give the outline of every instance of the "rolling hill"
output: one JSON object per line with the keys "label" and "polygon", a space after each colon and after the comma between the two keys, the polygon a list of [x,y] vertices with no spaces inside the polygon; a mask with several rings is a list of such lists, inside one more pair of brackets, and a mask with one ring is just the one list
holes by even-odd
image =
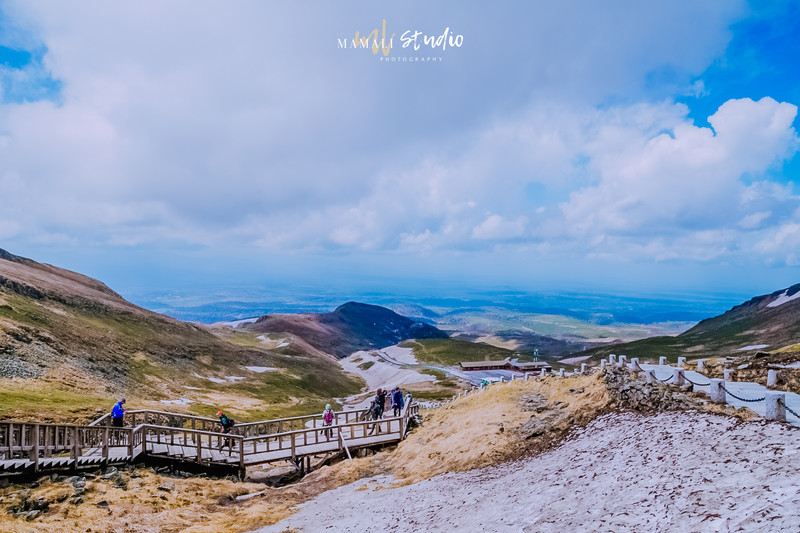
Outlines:
{"label": "rolling hill", "polygon": [[356,351],[390,346],[407,339],[448,338],[447,334],[428,324],[412,320],[383,307],[361,303],[347,302],[329,313],[283,314],[261,316],[255,323],[244,326],[244,329],[266,334],[289,334],[299,337],[321,351],[343,358]]}
{"label": "rolling hill", "polygon": [[114,396],[127,395],[129,409],[145,406],[186,410],[200,414],[210,414],[220,407],[256,414],[286,414],[314,409],[336,398],[359,392],[360,382],[345,374],[334,358],[300,344],[276,353],[238,336],[219,337],[208,328],[174,319],[133,305],[101,282],[74,272],[41,263],[0,250],[0,417],[32,418],[44,416],[51,420],[85,420],[110,407]]}
{"label": "rolling hill", "polygon": [[741,355],[761,350],[774,350],[800,342],[800,283],[769,294],[755,297],[748,301],[734,307],[721,315],[703,320],[693,327],[676,336],[658,336],[631,342],[587,350],[577,355],[590,355],[594,358],[604,357],[611,353],[621,353],[636,357],[683,356],[693,358],[715,356]]}

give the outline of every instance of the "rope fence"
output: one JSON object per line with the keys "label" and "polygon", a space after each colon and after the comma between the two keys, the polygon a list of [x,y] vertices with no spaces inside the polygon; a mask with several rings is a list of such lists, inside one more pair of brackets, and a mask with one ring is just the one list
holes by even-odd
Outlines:
{"label": "rope fence", "polygon": [[779,399],[778,398],[778,403],[782,405],[788,412],[795,416],[795,417],[800,419],[800,415],[789,407],[785,402]]}
{"label": "rope fence", "polygon": [[724,385],[725,384],[720,384],[720,387],[728,394],[734,398],[740,401],[751,403],[755,403],[763,401],[767,398],[765,397],[764,397],[756,399],[746,399],[738,396],[730,392]]}
{"label": "rope fence", "polygon": [[684,375],[684,379],[691,384],[695,386],[702,387],[710,386],[711,384],[710,382],[705,384],[703,384],[697,383],[691,380],[688,376]]}
{"label": "rope fence", "polygon": [[[745,398],[732,392],[723,384],[727,381],[720,379],[713,379],[705,383],[693,380],[681,371],[676,371],[671,375],[663,379],[656,377],[656,368],[645,368],[640,365],[638,358],[634,358],[628,363],[625,356],[621,356],[618,363],[615,356],[601,362],[600,367],[589,367],[584,363],[581,368],[565,374],[563,370],[557,373],[546,374],[553,377],[565,377],[579,375],[616,368],[642,372],[648,374],[648,383],[656,382],[666,384],[674,380],[676,384],[682,384],[684,380],[695,387],[712,387],[701,392],[711,395],[711,402],[727,403],[727,396],[745,403],[754,403],[765,402],[766,418],[772,420],[787,421],[783,409],[776,415],[776,411],[780,405],[793,416],[800,420],[800,415],[788,406],[784,398],[783,391],[772,391],[768,388],[775,383],[776,375],[775,370],[770,370],[767,382],[767,394],[759,398]],[[447,406],[458,399],[467,395],[471,392],[482,392],[492,383],[487,383],[462,392],[443,402],[428,402],[427,407],[431,408]],[[679,358],[677,367],[670,366],[666,361],[666,356],[659,359],[659,368],[676,370],[681,369],[686,362],[684,358]],[[531,378],[543,378],[547,375],[543,374],[531,375],[526,372],[524,376],[514,376],[509,379],[499,379],[500,383],[513,381],[518,379],[527,381]],[[698,373],[704,369],[704,360],[699,360],[697,365]]]}

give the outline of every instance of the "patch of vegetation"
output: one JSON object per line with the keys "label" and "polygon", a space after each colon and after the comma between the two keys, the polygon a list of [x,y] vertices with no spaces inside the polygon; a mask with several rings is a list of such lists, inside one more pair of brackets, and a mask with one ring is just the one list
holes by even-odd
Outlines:
{"label": "patch of vegetation", "polygon": [[474,361],[503,360],[509,357],[516,357],[515,352],[510,350],[481,343],[476,343],[454,339],[423,339],[403,342],[400,346],[412,348],[418,361],[427,363],[440,364],[447,366],[456,366],[461,362]]}
{"label": "patch of vegetation", "polygon": [[375,361],[367,361],[369,362],[365,362],[358,365],[358,369],[359,368],[363,370],[367,370],[372,367],[375,363]]}
{"label": "patch of vegetation", "polygon": [[85,391],[75,390],[62,390],[52,385],[32,386],[28,383],[4,380],[0,388],[0,419],[46,422],[62,422],[65,418],[72,418],[72,422],[81,420],[87,422],[110,410],[113,404],[113,400],[99,395],[89,394]]}

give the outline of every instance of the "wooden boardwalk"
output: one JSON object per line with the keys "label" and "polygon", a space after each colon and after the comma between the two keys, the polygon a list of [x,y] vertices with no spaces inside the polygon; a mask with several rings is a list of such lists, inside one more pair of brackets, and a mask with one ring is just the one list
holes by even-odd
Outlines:
{"label": "wooden boardwalk", "polygon": [[247,467],[279,461],[292,461],[302,473],[310,467],[312,456],[350,454],[353,450],[401,441],[405,436],[409,418],[418,412],[418,407],[414,404],[404,408],[400,416],[367,421],[367,410],[336,411],[334,425],[326,427],[322,426],[321,414],[240,424],[234,427],[230,434],[219,433],[219,421],[214,419],[147,410],[126,412],[126,420],[132,426],[122,428],[110,427],[110,416],[105,415],[88,426],[0,422],[0,476],[50,472],[73,472],[83,469],[135,463],[155,459],[162,462],[191,463],[196,467],[236,470],[243,478]]}

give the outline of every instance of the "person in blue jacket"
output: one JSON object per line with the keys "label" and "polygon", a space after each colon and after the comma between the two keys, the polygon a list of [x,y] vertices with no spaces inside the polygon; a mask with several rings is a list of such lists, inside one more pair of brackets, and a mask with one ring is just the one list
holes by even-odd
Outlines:
{"label": "person in blue jacket", "polygon": [[123,427],[123,423],[124,411],[123,405],[126,401],[124,397],[115,404],[112,410],[112,425],[115,427]]}
{"label": "person in blue jacket", "polygon": [[403,394],[398,385],[392,392],[392,405],[394,412],[395,417],[399,416],[404,406],[404,401]]}

